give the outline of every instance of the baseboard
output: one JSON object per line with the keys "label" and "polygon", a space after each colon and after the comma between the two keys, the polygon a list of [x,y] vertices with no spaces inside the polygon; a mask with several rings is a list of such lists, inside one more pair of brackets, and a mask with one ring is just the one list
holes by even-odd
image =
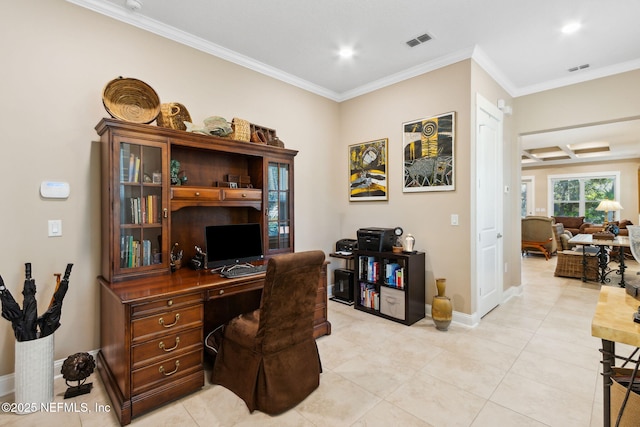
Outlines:
{"label": "baseboard", "polygon": [[[14,392],[15,390],[15,373],[11,373],[0,377],[0,396],[5,396]],[[54,361],[54,372],[57,374],[53,377],[56,379],[62,377],[61,373],[62,365],[66,359],[66,358]],[[92,355],[95,359],[97,356],[99,350],[92,350],[87,352]]]}
{"label": "baseboard", "polygon": [[[477,312],[469,314],[453,311],[452,316],[452,323],[471,328],[479,325],[481,318]],[[510,286],[502,295],[502,300],[501,304],[504,304],[512,298],[521,295],[523,291],[522,285]],[[426,304],[425,309],[426,314],[430,319],[431,308],[431,304]]]}
{"label": "baseboard", "polygon": [[[452,323],[462,326],[467,327],[473,327],[478,323],[474,320],[474,316],[464,313],[453,311],[452,314]],[[431,319],[431,313],[432,307],[430,304],[426,304],[425,307],[426,318]]]}

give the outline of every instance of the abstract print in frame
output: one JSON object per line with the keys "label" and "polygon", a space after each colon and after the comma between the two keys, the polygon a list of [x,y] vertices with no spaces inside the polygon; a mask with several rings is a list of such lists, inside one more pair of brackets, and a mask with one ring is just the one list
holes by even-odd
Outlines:
{"label": "abstract print in frame", "polygon": [[349,201],[369,201],[388,200],[387,171],[387,154],[388,138],[373,141],[351,145],[349,147],[349,182],[350,186],[349,195]]}
{"label": "abstract print in frame", "polygon": [[403,192],[446,191],[456,190],[454,180],[455,174],[454,155],[455,133],[455,111],[434,117],[403,123]]}

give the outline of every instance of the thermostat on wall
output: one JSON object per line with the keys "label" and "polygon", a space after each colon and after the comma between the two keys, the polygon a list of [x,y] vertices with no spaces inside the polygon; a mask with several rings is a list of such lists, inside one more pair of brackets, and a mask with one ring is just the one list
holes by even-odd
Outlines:
{"label": "thermostat on wall", "polygon": [[70,193],[70,188],[69,183],[65,182],[43,181],[40,186],[40,193],[43,198],[62,198],[60,199],[68,198]]}

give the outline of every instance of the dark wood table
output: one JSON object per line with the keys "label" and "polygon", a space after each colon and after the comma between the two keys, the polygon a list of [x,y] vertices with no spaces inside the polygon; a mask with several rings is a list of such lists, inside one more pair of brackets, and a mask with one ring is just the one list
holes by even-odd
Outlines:
{"label": "dark wood table", "polygon": [[[604,284],[610,282],[609,274],[614,271],[621,276],[619,287],[626,287],[624,276],[626,268],[624,254],[624,247],[630,247],[629,237],[625,236],[618,236],[611,240],[596,240],[592,234],[578,234],[570,239],[568,242],[571,245],[583,245],[583,282],[587,281],[586,271],[587,269],[587,255],[586,246],[594,246],[598,247],[598,251],[596,255],[598,259],[600,283]],[[613,270],[608,266],[611,261],[608,249],[611,247],[618,247],[618,270]]]}

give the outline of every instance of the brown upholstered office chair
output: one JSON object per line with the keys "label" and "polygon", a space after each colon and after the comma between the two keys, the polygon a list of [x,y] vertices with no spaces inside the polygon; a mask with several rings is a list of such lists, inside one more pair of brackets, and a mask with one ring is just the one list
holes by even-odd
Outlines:
{"label": "brown upholstered office chair", "polygon": [[311,251],[281,255],[269,259],[260,308],[250,313],[243,314],[231,320],[224,328],[223,335],[212,374],[212,382],[224,386],[244,400],[251,412],[256,409],[273,415],[281,413],[297,405],[319,386],[319,379],[322,368],[313,332],[313,321],[317,287],[325,257],[323,251]]}

